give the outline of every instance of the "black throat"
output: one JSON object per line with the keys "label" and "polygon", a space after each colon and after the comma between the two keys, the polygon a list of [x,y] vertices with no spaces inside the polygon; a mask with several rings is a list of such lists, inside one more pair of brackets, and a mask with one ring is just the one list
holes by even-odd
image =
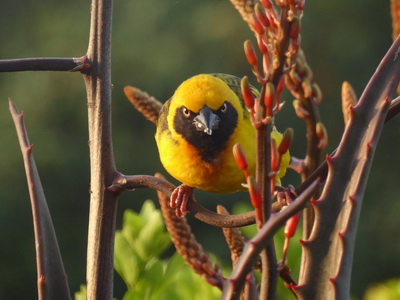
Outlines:
{"label": "black throat", "polygon": [[202,159],[207,162],[212,162],[219,155],[221,151],[225,149],[228,141],[233,132],[237,126],[238,118],[238,114],[236,110],[229,102],[225,102],[227,106],[226,110],[223,112],[219,110],[213,112],[218,115],[220,120],[218,124],[218,128],[213,130],[211,136],[202,131],[198,131],[193,123],[195,118],[198,114],[192,112],[188,118],[183,114],[181,106],[176,109],[174,120],[174,129],[190,144],[197,148]]}

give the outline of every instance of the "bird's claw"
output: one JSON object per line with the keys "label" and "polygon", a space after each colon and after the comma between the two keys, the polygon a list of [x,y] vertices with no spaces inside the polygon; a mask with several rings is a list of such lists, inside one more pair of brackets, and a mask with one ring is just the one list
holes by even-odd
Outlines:
{"label": "bird's claw", "polygon": [[279,187],[277,186],[275,187],[277,192],[277,200],[278,202],[282,207],[287,206],[297,197],[297,194],[294,187],[291,185],[289,185],[289,186],[285,188],[280,186]]}
{"label": "bird's claw", "polygon": [[170,207],[176,211],[176,215],[179,219],[180,218],[184,217],[187,213],[188,212],[187,208],[187,204],[189,199],[193,194],[193,188],[190,187],[186,185],[183,184],[175,188],[170,197]]}

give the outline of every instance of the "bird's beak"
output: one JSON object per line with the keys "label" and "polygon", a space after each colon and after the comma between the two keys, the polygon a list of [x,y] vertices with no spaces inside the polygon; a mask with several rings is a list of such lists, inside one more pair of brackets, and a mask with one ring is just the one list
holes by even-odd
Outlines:
{"label": "bird's beak", "polygon": [[202,131],[206,133],[208,135],[212,135],[212,131],[218,128],[219,121],[219,117],[214,113],[214,111],[207,106],[204,106],[199,112],[199,113],[194,119],[193,123],[195,126],[197,131]]}

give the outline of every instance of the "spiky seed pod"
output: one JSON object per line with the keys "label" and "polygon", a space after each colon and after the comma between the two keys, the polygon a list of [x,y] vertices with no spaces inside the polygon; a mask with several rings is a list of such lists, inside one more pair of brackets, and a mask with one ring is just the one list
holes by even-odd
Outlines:
{"label": "spiky seed pod", "polygon": [[320,104],[322,101],[322,93],[320,87],[314,82],[311,87],[312,91],[312,95],[313,99],[316,104]]}
{"label": "spiky seed pod", "polygon": [[[241,231],[237,228],[222,228],[223,232],[225,238],[231,253],[231,257],[233,266],[235,266],[243,250],[245,242],[245,239]],[[225,215],[229,215],[229,213],[226,208],[221,205],[217,205],[217,210],[218,214]]]}
{"label": "spiky seed pod", "polygon": [[307,98],[311,98],[312,92],[311,84],[310,80],[309,80],[306,78],[304,78],[301,84],[304,94],[304,97]]}
{"label": "spiky seed pod", "polygon": [[[168,204],[168,197],[164,194],[160,192],[157,192],[162,214],[165,222],[166,227],[171,236],[171,240],[175,246],[177,252],[184,260],[195,272],[203,277],[210,284],[217,287],[222,290],[223,286],[223,281],[224,279],[220,272],[220,269],[217,265],[213,267],[212,263],[200,244],[196,240],[192,232],[190,227],[185,218],[178,218],[175,213],[175,210],[170,208]],[[156,177],[163,178],[162,174],[156,174]]]}
{"label": "spiky seed pod", "polygon": [[230,0],[233,5],[237,10],[245,21],[248,23],[249,23],[249,19],[251,15],[254,10],[254,4],[255,0]]}
{"label": "spiky seed pod", "polygon": [[150,121],[156,124],[158,119],[159,113],[162,107],[162,103],[153,97],[149,95],[145,92],[137,88],[129,86],[124,87],[124,92],[126,96],[132,105]]}
{"label": "spiky seed pod", "polygon": [[295,110],[296,115],[300,118],[302,119],[306,119],[310,117],[310,116],[309,112],[305,109],[299,100],[294,100],[293,102],[293,106]]}
{"label": "spiky seed pod", "polygon": [[[242,233],[239,228],[226,228],[222,227],[223,233],[226,241],[230,250],[232,263],[234,267],[239,258],[243,251],[245,245],[246,239]],[[227,209],[221,205],[217,205],[217,213],[223,215],[230,215]],[[261,260],[259,259],[254,267],[261,271]]]}

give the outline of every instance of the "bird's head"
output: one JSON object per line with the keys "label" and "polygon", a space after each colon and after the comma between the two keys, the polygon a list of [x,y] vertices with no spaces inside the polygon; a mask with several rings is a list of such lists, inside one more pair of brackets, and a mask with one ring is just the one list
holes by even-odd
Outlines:
{"label": "bird's head", "polygon": [[212,75],[202,74],[193,77],[183,82],[178,88],[171,99],[169,111],[168,122],[176,133],[182,136],[186,141],[200,149],[216,148],[213,150],[219,150],[224,146],[231,136],[243,117],[243,108],[238,97],[232,89],[222,80]]}

